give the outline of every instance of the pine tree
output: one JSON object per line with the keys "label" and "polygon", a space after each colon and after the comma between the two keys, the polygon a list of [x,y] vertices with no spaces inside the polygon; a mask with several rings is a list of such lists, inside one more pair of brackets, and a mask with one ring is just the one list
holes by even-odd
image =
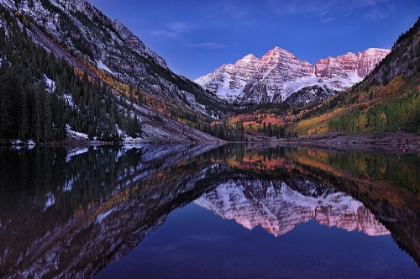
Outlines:
{"label": "pine tree", "polygon": [[43,98],[43,138],[44,142],[48,142],[51,138],[52,134],[52,122],[53,124],[52,117],[52,112],[50,104],[50,94],[44,93],[42,94]]}
{"label": "pine tree", "polygon": [[3,82],[1,85],[0,92],[0,139],[5,137],[7,134],[9,130],[9,128],[12,124],[12,120],[9,111],[11,106],[9,97],[8,92],[5,90]]}
{"label": "pine tree", "polygon": [[44,131],[43,121],[44,113],[44,105],[45,105],[43,96],[45,93],[45,86],[43,82],[40,82],[35,88],[34,93],[34,97],[33,118],[33,129],[35,138],[38,143],[43,139]]}
{"label": "pine tree", "polygon": [[28,135],[29,131],[29,112],[28,107],[27,96],[23,91],[20,93],[21,97],[21,107],[20,114],[19,133],[19,138],[24,139],[26,139]]}
{"label": "pine tree", "polygon": [[14,114],[16,114],[14,103],[17,94],[16,81],[14,74],[8,65],[8,62],[4,57],[2,63],[0,70],[0,126],[0,138],[10,138],[13,134],[13,126],[15,123],[14,119]]}

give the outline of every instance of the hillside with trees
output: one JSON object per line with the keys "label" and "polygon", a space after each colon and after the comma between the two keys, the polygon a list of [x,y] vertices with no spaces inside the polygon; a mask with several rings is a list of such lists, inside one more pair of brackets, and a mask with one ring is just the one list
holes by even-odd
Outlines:
{"label": "hillside with trees", "polygon": [[307,108],[299,109],[295,115],[294,121],[290,123],[286,133],[300,137],[336,133],[347,135],[366,133],[376,133],[398,131],[420,134],[420,18],[411,29],[400,36],[394,45],[390,54],[382,60],[367,78],[350,89],[331,98]]}
{"label": "hillside with trees", "polygon": [[[167,96],[162,97],[162,92],[151,92],[143,86],[135,86],[106,73],[75,52],[62,45],[46,30],[42,29],[30,18],[17,12],[12,12],[0,4],[0,142],[4,144],[31,140],[36,143],[57,143],[67,139],[70,134],[82,134],[83,139],[108,142],[121,142],[125,137],[137,142],[162,141],[216,141],[217,139],[197,130],[216,135],[223,139],[232,138],[233,130],[217,125],[209,125],[212,121],[210,117],[189,107],[188,100],[183,103]],[[166,73],[168,78],[177,79],[178,84],[185,92],[200,91],[200,87],[186,79],[175,76],[170,71],[156,65],[160,72]]]}
{"label": "hillside with trees", "polygon": [[1,57],[0,78],[0,139],[19,139],[23,140],[32,139],[37,142],[63,141],[67,135],[66,125],[76,128],[79,132],[87,134],[91,138],[95,137],[101,140],[110,141],[118,140],[117,125],[131,136],[135,137],[141,135],[141,127],[134,117],[121,117],[121,110],[117,101],[109,88],[103,85],[98,81],[92,81],[86,74],[80,75],[63,60],[57,60],[52,53],[48,53],[42,48],[34,44],[28,36],[25,27],[21,27],[18,21],[0,6],[1,20],[3,25],[0,29],[0,53]]}

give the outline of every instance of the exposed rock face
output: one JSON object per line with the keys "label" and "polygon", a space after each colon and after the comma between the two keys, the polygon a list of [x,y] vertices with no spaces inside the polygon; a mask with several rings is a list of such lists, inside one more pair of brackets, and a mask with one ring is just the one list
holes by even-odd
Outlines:
{"label": "exposed rock face", "polygon": [[[0,2],[11,9],[16,10],[32,18],[41,26],[50,32],[55,38],[64,43],[71,49],[85,57],[89,61],[93,58],[86,55],[86,52],[77,45],[68,37],[68,33],[60,27],[66,19],[64,15],[65,13],[77,29],[70,32],[70,37],[83,37],[88,46],[94,53],[94,60],[110,60],[115,59],[115,54],[121,51],[121,48],[128,46],[140,54],[145,55],[155,62],[164,67],[166,67],[164,60],[153,51],[146,47],[143,42],[121,23],[117,19],[114,23],[100,11],[85,0],[59,0],[51,1],[52,4],[44,6],[42,2],[38,1],[33,1],[21,0],[16,7],[17,1],[9,0],[1,0]],[[113,70],[119,71],[118,67]],[[57,12],[62,10],[63,14]]]}
{"label": "exposed rock face", "polygon": [[[350,52],[344,55],[336,57],[338,58],[330,57],[324,59],[320,59],[315,66],[315,73],[317,77],[322,77],[331,78],[335,76],[338,76],[342,78],[347,78],[347,75],[358,70],[358,56]],[[358,76],[364,78],[364,76]]]}
{"label": "exposed rock face", "polygon": [[371,48],[357,55],[353,53],[349,52],[347,54],[336,57],[338,58],[330,57],[324,59],[320,59],[315,66],[315,73],[317,77],[330,78],[335,76],[339,76],[343,78],[347,78],[347,75],[353,73],[357,72],[357,76],[361,78],[365,78],[374,68],[390,51],[388,50],[373,48]]}
{"label": "exposed rock face", "polygon": [[[357,57],[354,53],[348,52],[347,54],[343,55],[337,57],[338,63],[343,67],[344,71],[348,72],[348,73],[356,71],[358,68],[358,55]],[[382,60],[382,58],[387,55],[386,54],[381,57]],[[365,77],[361,75],[360,75],[358,76]],[[374,66],[373,66],[371,70],[372,70]]]}
{"label": "exposed rock face", "polygon": [[151,57],[156,60],[157,63],[163,67],[167,68],[166,62],[162,57],[158,56],[155,52],[150,49],[136,36],[124,25],[120,22],[120,21],[116,20],[113,23],[113,27],[115,28],[117,32],[130,48],[140,54],[147,55]]}
{"label": "exposed rock face", "polygon": [[246,56],[234,64],[223,65],[214,72],[194,80],[200,85],[232,103],[245,104],[254,103],[281,103],[294,93],[304,88],[316,85],[326,88],[331,91],[342,91],[365,78],[373,69],[389,52],[388,50],[372,48],[357,55],[351,52],[337,57],[329,57],[318,61],[315,66],[305,61],[301,61],[291,53],[276,46],[259,59],[252,55]]}
{"label": "exposed rock face", "polygon": [[[244,94],[237,99],[241,103],[277,102],[281,102],[282,98],[283,89],[288,81],[309,77],[312,75],[313,67],[307,62],[302,62],[295,56],[289,52],[277,47],[265,54],[261,59],[258,65],[258,70],[250,84],[248,84],[244,89]],[[262,93],[260,98],[255,99],[254,96],[258,96],[259,93]]]}
{"label": "exposed rock face", "polygon": [[324,185],[320,185],[307,181],[296,180],[290,182],[290,186],[280,181],[260,181],[231,180],[205,195],[196,201],[197,204],[214,212],[224,218],[234,220],[248,229],[252,229],[259,225],[275,236],[280,236],[292,230],[298,225],[314,218],[321,224],[331,227],[333,226],[350,231],[359,230],[371,236],[389,234],[386,229],[362,203],[343,193],[334,190]]}
{"label": "exposed rock face", "polygon": [[339,76],[341,77],[343,73],[343,69],[342,69],[340,64],[337,59],[338,58],[329,57],[325,59],[320,59],[317,63],[315,67],[315,73],[317,77],[325,77],[330,78],[334,76]]}
{"label": "exposed rock face", "polygon": [[366,77],[374,68],[390,51],[381,49],[379,49],[371,48],[362,53],[359,53],[358,60],[358,75],[362,77]]}

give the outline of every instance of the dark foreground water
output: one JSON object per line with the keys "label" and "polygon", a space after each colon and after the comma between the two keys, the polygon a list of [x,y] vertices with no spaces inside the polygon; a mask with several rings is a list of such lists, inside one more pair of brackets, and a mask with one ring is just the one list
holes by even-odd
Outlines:
{"label": "dark foreground water", "polygon": [[388,154],[351,151],[315,150],[300,148],[287,148],[255,149],[250,146],[232,145],[214,149],[204,146],[173,145],[169,146],[142,145],[122,148],[92,148],[67,151],[63,149],[0,150],[0,278],[11,278],[310,278],[420,278],[420,160],[418,154],[392,152]]}

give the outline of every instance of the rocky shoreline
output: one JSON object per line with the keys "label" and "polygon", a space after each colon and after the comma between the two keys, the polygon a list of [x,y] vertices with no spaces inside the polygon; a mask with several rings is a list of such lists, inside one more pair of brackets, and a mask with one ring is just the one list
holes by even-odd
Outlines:
{"label": "rocky shoreline", "polygon": [[[402,151],[410,149],[420,150],[420,136],[415,134],[400,132],[385,132],[387,133],[347,135],[341,133],[337,133],[297,138],[283,138],[269,137],[265,135],[256,133],[246,133],[246,142],[236,142],[243,143],[264,147],[273,147],[281,145],[289,145],[311,147],[333,147],[339,149],[401,149]],[[149,144],[156,144],[160,143],[164,144],[191,143],[204,143],[222,145],[229,143],[222,140],[211,142],[206,141],[202,142],[190,141],[192,142],[170,141],[153,141],[141,139],[131,142],[118,142],[90,141],[84,138],[70,137],[61,142],[53,142],[36,144],[34,141],[0,141],[0,146],[17,146],[21,147],[46,146],[57,146],[72,147],[89,146],[112,145]]]}
{"label": "rocky shoreline", "polygon": [[343,150],[360,150],[398,153],[403,152],[414,151],[412,150],[420,151],[420,136],[415,134],[407,133],[399,131],[401,132],[390,132],[374,134],[345,135],[338,133],[305,137],[299,138],[283,138],[269,137],[265,135],[254,133],[247,133],[247,144],[256,147],[266,148],[269,147],[286,146],[323,148]]}

